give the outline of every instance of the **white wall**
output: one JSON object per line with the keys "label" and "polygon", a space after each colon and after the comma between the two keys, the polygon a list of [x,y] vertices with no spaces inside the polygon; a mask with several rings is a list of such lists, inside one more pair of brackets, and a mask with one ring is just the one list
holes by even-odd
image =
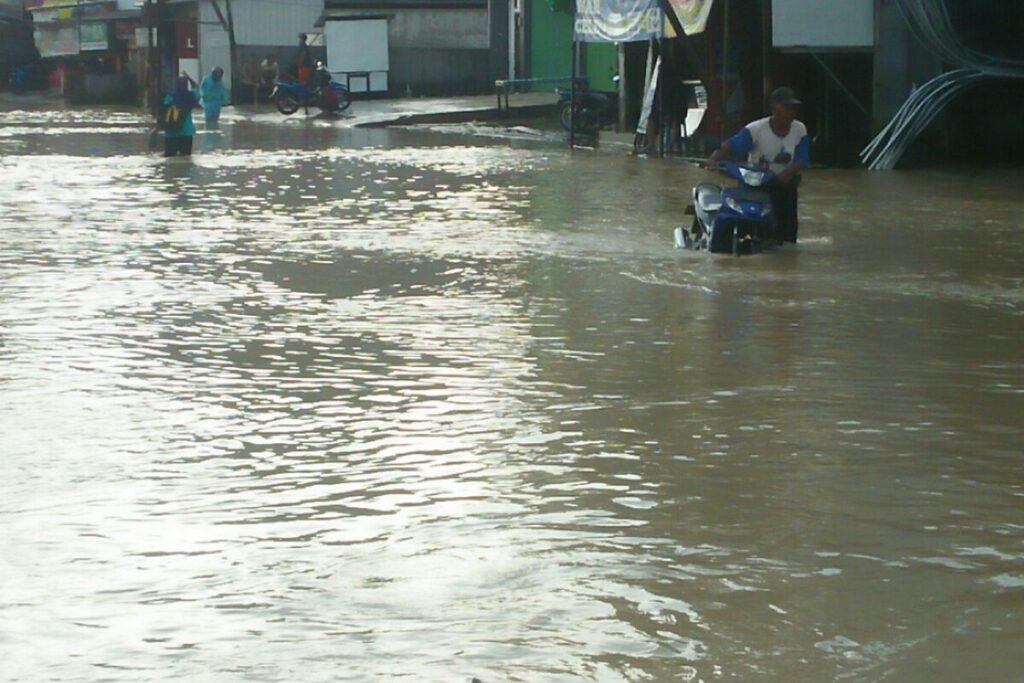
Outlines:
{"label": "white wall", "polygon": [[[473,9],[439,9],[433,8],[415,9],[389,8],[386,13],[391,18],[388,25],[389,44],[394,48],[473,49],[486,49],[490,47],[489,15],[487,8]],[[366,10],[331,10],[331,16],[366,15]]]}
{"label": "white wall", "polygon": [[780,48],[806,47],[811,48],[865,48],[874,46],[874,0],[772,0],[772,12],[773,46]]}
{"label": "white wall", "polygon": [[300,33],[318,32],[314,25],[323,12],[324,0],[233,0],[232,5],[236,42],[240,45],[293,45],[297,47]]}
{"label": "white wall", "polygon": [[[199,11],[198,37],[199,43],[199,68],[202,75],[208,73],[215,67],[219,66],[224,69],[224,81],[226,89],[230,92],[232,80],[232,75],[228,34],[221,26],[210,2],[199,2]],[[237,3],[232,2],[233,9]],[[223,2],[221,8],[223,12]]]}
{"label": "white wall", "polygon": [[[319,32],[313,27],[323,10],[324,0],[232,0],[232,14],[234,22],[236,43],[241,46],[298,46],[298,34]],[[209,0],[199,0],[199,68],[204,75],[218,65],[225,70],[224,80],[229,89],[232,81],[229,40]],[[226,19],[226,10],[224,2],[220,0],[218,4]]]}

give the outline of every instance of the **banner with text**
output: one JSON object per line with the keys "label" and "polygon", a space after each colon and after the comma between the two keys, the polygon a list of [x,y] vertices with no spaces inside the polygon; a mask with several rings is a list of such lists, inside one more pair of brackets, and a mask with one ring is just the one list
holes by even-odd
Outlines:
{"label": "banner with text", "polygon": [[575,15],[575,39],[584,42],[625,42],[644,41],[661,37],[663,14],[657,0],[576,0]]}
{"label": "banner with text", "polygon": [[[713,0],[669,0],[670,5],[675,12],[685,33],[690,36],[704,32],[713,4]],[[670,23],[666,19],[665,28],[665,36],[670,38],[676,35]]]}

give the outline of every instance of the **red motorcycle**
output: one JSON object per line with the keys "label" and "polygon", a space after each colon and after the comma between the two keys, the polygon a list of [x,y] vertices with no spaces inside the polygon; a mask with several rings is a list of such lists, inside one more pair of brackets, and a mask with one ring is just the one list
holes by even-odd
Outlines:
{"label": "red motorcycle", "polygon": [[302,83],[277,80],[270,96],[279,112],[285,115],[291,115],[303,107],[308,116],[309,107],[313,106],[328,114],[337,114],[348,108],[351,103],[349,92],[346,87],[335,81],[322,63],[318,64],[312,80],[319,85],[312,90]]}

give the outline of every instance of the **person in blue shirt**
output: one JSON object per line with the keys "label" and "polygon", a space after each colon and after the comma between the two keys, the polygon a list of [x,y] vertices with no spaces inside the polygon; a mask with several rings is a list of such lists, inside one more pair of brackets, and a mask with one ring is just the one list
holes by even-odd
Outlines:
{"label": "person in blue shirt", "polygon": [[214,124],[218,122],[222,106],[226,102],[227,96],[223,80],[224,70],[218,66],[203,78],[199,87],[202,105],[204,112],[206,124]]}
{"label": "person in blue shirt", "polygon": [[708,165],[717,165],[721,158],[747,157],[747,162],[773,170],[776,177],[774,182],[768,186],[780,236],[785,241],[796,242],[798,230],[797,206],[798,202],[797,189],[801,179],[800,171],[810,166],[808,134],[805,125],[796,119],[796,110],[800,103],[791,87],[780,87],[773,91],[769,98],[771,115],[750,123],[724,143],[709,156]]}
{"label": "person in blue shirt", "polygon": [[197,106],[197,99],[191,87],[195,83],[189,76],[183,75],[176,80],[174,92],[166,96],[163,101],[165,112],[173,105],[181,110],[182,119],[179,125],[175,127],[165,126],[164,132],[165,140],[165,157],[184,156],[190,156],[192,151],[192,144],[196,129],[192,119],[192,109]]}

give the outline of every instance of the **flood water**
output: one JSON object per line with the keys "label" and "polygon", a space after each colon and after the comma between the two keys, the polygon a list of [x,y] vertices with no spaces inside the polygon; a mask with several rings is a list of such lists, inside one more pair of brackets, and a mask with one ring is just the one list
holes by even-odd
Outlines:
{"label": "flood water", "polygon": [[55,111],[0,113],[0,679],[15,681],[627,681],[1008,681],[1024,679],[1024,170],[986,169],[893,172],[813,170],[802,187],[800,246],[742,259],[676,251],[670,236],[700,170],[675,162],[632,158],[624,148],[570,153],[550,137],[341,127],[318,123],[227,121],[219,132],[197,135],[194,159],[167,161],[146,151],[144,120],[131,112]]}

